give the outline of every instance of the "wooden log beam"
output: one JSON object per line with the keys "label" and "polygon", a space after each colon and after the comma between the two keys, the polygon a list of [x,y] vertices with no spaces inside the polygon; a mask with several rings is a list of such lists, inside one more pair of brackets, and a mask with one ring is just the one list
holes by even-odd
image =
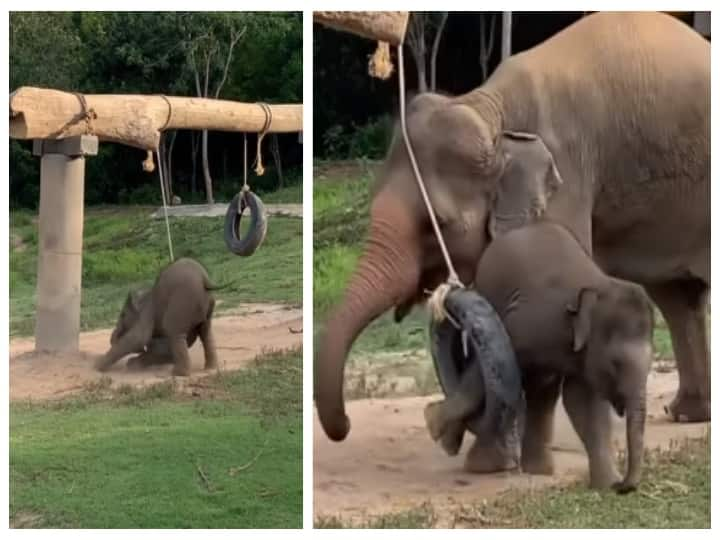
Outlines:
{"label": "wooden log beam", "polygon": [[396,46],[403,42],[405,35],[409,16],[409,12],[401,11],[374,12],[370,11],[315,11],[314,16],[314,21],[335,29],[355,34],[370,39],[387,42]]}
{"label": "wooden log beam", "polygon": [[[267,117],[264,107],[256,103],[245,103],[223,100],[164,96],[126,95],[83,95],[48,89],[29,87],[21,87],[10,94],[10,137],[17,139],[60,139],[77,135],[94,134],[101,140],[119,143],[147,150],[158,150],[161,131],[169,129],[183,129],[243,132],[261,132],[266,124]],[[288,104],[274,105],[269,105],[270,121],[267,131],[271,133],[302,132],[302,105]]]}

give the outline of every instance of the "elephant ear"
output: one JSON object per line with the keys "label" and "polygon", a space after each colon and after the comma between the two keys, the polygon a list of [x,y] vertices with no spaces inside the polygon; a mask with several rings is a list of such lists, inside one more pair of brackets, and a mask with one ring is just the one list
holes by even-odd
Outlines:
{"label": "elephant ear", "polygon": [[139,291],[129,291],[126,301],[126,307],[132,311],[132,312],[137,313],[140,309],[140,305],[141,299],[144,293],[138,290]]}
{"label": "elephant ear", "polygon": [[491,238],[535,220],[543,215],[547,207],[548,200],[563,182],[551,153],[541,138],[535,134],[505,131],[500,139],[499,150],[503,155],[505,165],[499,184],[494,206],[491,212],[488,227]]}
{"label": "elephant ear", "polygon": [[592,311],[598,300],[598,294],[596,290],[589,288],[581,288],[575,302],[567,306],[567,311],[571,314],[573,334],[573,351],[578,352],[584,348],[589,338],[592,324]]}

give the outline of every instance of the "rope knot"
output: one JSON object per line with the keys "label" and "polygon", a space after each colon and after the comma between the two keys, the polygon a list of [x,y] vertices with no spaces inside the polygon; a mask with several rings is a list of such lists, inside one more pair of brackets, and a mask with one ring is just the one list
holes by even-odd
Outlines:
{"label": "rope knot", "polygon": [[445,307],[445,302],[447,295],[454,287],[454,286],[447,282],[440,285],[431,293],[427,303],[427,305],[433,320],[438,323],[444,321],[449,315]]}

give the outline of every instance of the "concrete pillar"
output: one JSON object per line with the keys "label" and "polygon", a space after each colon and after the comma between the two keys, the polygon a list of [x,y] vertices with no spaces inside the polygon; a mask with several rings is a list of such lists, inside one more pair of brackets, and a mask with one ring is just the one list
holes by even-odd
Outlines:
{"label": "concrete pillar", "polygon": [[97,155],[98,139],[94,136],[83,135],[59,140],[34,140],[33,154],[41,157],[37,287],[35,341],[35,351],[62,352],[77,352],[79,345],[82,254],[82,240],[84,209],[84,187],[85,155]]}

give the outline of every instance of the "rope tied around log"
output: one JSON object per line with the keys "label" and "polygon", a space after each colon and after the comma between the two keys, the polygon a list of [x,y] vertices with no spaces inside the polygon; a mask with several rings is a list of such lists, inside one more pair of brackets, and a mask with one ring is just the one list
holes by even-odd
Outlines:
{"label": "rope tied around log", "polygon": [[164,131],[170,124],[172,119],[173,114],[173,110],[172,105],[170,101],[166,95],[162,94],[159,96],[167,103],[168,107],[168,112],[166,120],[164,124],[160,129],[160,131]]}
{"label": "rope tied around log", "polygon": [[48,138],[53,139],[60,139],[71,126],[82,121],[86,123],[85,132],[86,135],[95,135],[93,122],[98,116],[96,112],[93,108],[88,107],[87,101],[84,95],[78,92],[71,93],[77,98],[81,106],[81,110],[79,114],[70,120],[56,132],[51,134]]}
{"label": "rope tied around log", "polygon": [[391,60],[389,42],[378,41],[378,45],[374,53],[370,57],[368,64],[368,71],[371,76],[383,80],[387,80],[392,74],[394,70],[394,67]]}
{"label": "rope tied around log", "polygon": [[267,134],[272,122],[272,111],[269,105],[263,102],[256,103],[261,107],[265,115],[265,120],[262,130],[258,133],[256,156],[254,164],[255,173],[259,176],[263,175],[265,170],[262,164],[262,152],[261,147],[264,136]]}

